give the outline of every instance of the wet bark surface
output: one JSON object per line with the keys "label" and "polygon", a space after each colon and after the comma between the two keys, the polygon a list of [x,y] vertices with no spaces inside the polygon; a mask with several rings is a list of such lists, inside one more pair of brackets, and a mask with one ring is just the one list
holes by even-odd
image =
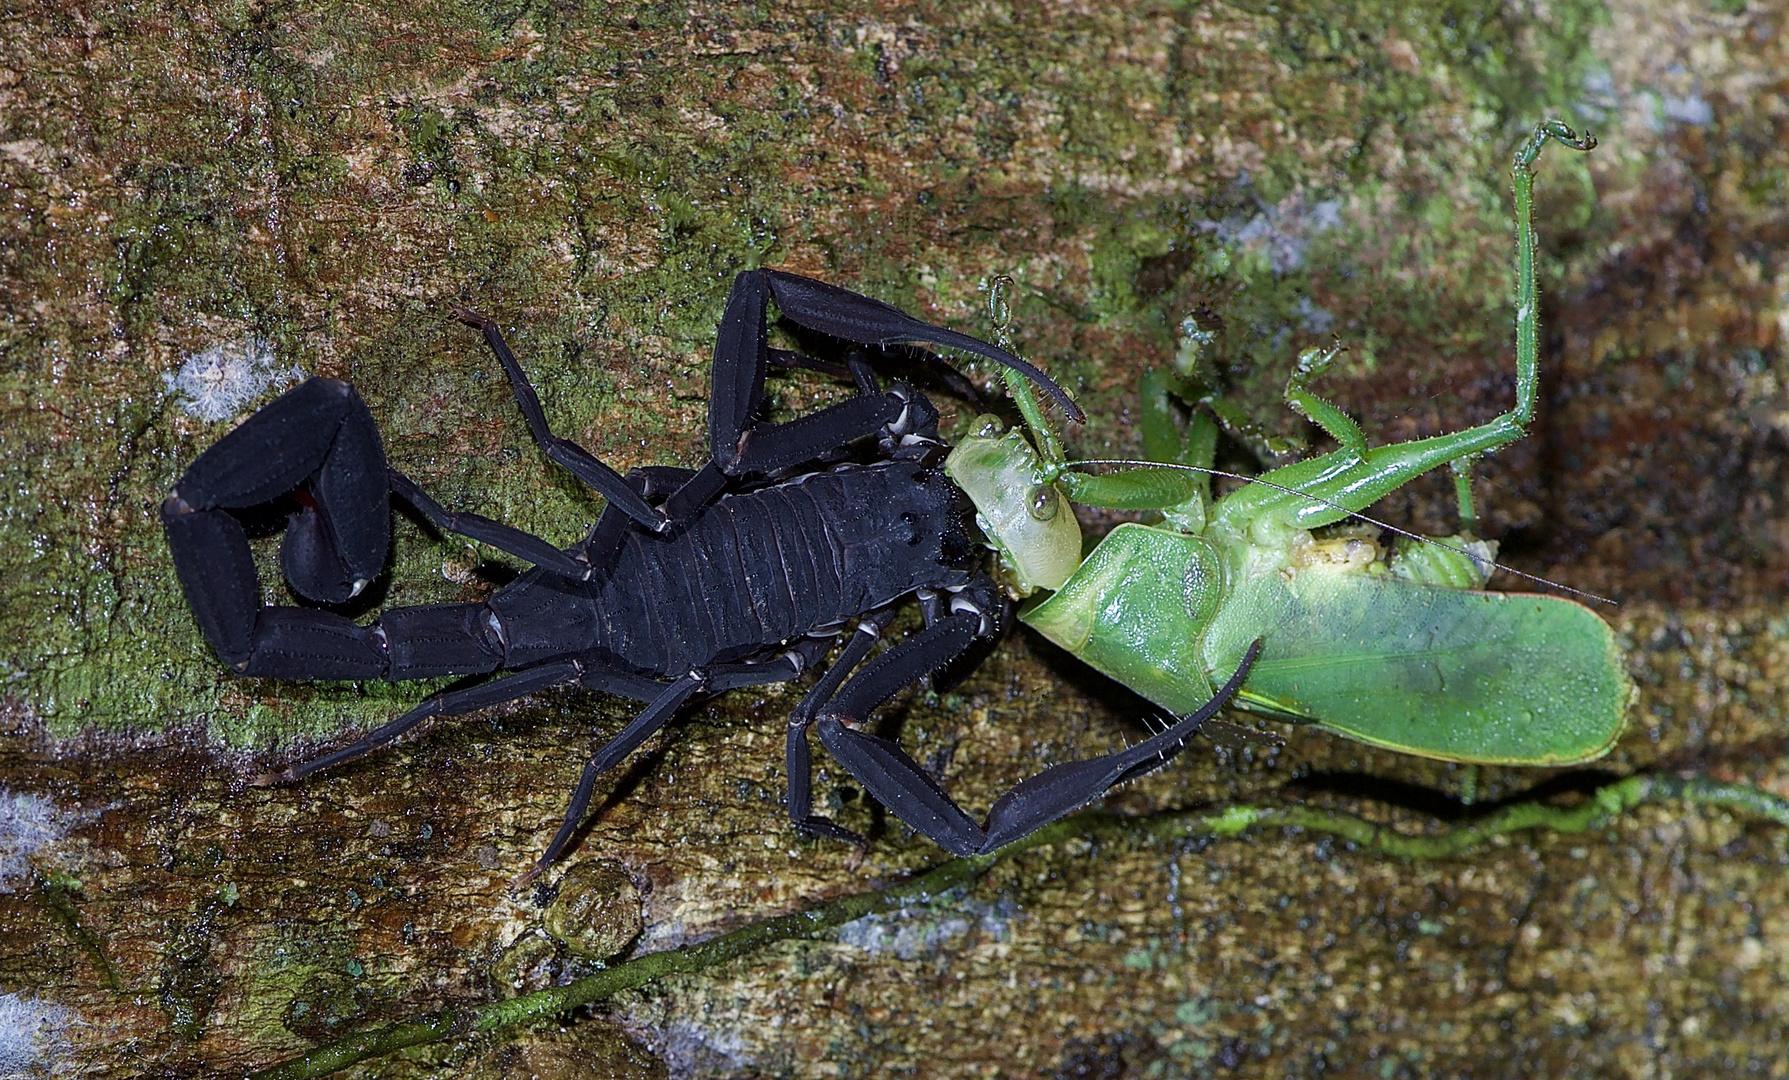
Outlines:
{"label": "wet bark surface", "polygon": [[[1323,445],[1278,399],[1295,353],[1337,335],[1351,351],[1321,386],[1382,443],[1456,430],[1507,409],[1513,392],[1510,153],[1543,115],[1593,127],[1603,146],[1539,162],[1543,407],[1530,437],[1480,465],[1484,525],[1514,567],[1610,597],[1641,696],[1603,773],[1682,770],[1789,792],[1782,721],[1789,694],[1789,514],[1782,497],[1789,405],[1785,35],[1781,11],[1632,1],[1603,8],[1288,4],[604,6],[13,4],[0,17],[0,389],[0,693],[0,985],[57,1020],[14,1038],[39,1070],[103,1076],[235,1074],[416,1012],[552,984],[600,963],[545,934],[655,951],[897,878],[942,859],[822,763],[821,801],[872,839],[867,853],[797,837],[781,811],[783,721],[803,686],[736,693],[694,708],[600,790],[567,886],[508,887],[547,843],[587,750],[631,714],[626,702],[568,690],[468,718],[294,787],[249,787],[256,774],[394,713],[435,688],[238,682],[210,656],[179,593],[154,512],[187,461],[299,374],[352,379],[381,423],[392,460],[439,498],[570,544],[601,507],[533,447],[498,370],[446,304],[465,301],[505,323],[559,430],[616,466],[699,463],[711,335],[733,272],[762,263],[825,278],[985,336],[985,282],[1015,276],[1015,339],[1088,408],[1076,453],[1133,454],[1137,377],[1175,354],[1185,318],[1220,327],[1213,353],[1231,396],[1262,423]],[[1085,1075],[1783,1073],[1789,836],[1713,811],[1649,806],[1592,835],[1525,835],[1443,863],[1393,861],[1289,830],[1173,849],[1064,844],[1007,860],[973,889],[640,991],[542,1030],[462,1039],[359,1068],[361,1076]],[[900,698],[882,719],[973,810],[1045,762],[1098,753],[1142,734],[1145,704],[1019,632],[958,688]],[[1284,748],[1219,758],[1203,747],[1106,801],[1123,812],[1281,797],[1422,830],[1462,807],[1463,770],[1292,730]],[[393,564],[365,608],[481,597],[507,572],[501,562],[396,515]],[[1432,533],[1452,532],[1451,486],[1440,476],[1386,499],[1381,516]],[[1584,780],[1536,770],[1484,769],[1478,806]],[[847,392],[804,373],[773,379],[772,407],[787,415]],[[288,602],[265,550],[268,601]]]}

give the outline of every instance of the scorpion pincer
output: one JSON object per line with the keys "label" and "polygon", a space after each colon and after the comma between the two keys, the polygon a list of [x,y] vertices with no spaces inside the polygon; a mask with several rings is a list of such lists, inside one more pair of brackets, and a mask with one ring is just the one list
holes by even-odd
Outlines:
{"label": "scorpion pincer", "polygon": [[[202,632],[224,664],[243,677],[322,680],[409,679],[506,674],[437,694],[336,752],[291,766],[272,780],[289,781],[369,753],[431,718],[457,715],[574,684],[643,702],[644,710],[591,756],[538,870],[561,856],[589,804],[595,782],[698,696],[792,680],[823,659],[851,628],[838,656],[794,710],[787,728],[788,813],[802,833],[862,841],[812,809],[809,733],[894,814],[953,854],[987,852],[1026,835],[1168,759],[1240,686],[1255,653],[1209,702],[1154,737],[1108,755],[1051,767],[1004,793],[979,825],[898,745],[859,729],[878,704],[1002,633],[1008,604],[982,565],[986,552],[969,502],[945,475],[935,407],[905,383],[884,388],[869,359],[885,346],[927,344],[977,353],[1025,376],[1079,420],[1081,411],[1042,371],[990,343],[919,321],[880,301],[791,273],[757,269],[738,274],[718,330],[709,397],[710,460],[698,470],[647,466],[622,475],[550,429],[536,394],[493,320],[459,307],[454,314],[481,332],[505,371],[534,438],[547,455],[607,500],[585,540],[567,549],[475,513],[448,511],[388,464],[371,412],[348,383],[314,377],[263,408],[195,459],[163,504],[162,518],[179,578]],[[329,608],[358,595],[382,570],[388,550],[390,497],[405,501],[439,528],[509,553],[534,567],[481,601],[392,608],[364,626]],[[769,365],[826,367],[825,363],[768,347],[767,310],[772,299],[784,319],[845,344],[857,396],[780,425],[758,419]],[[240,512],[295,496],[281,547],[282,572],[293,592],[319,606],[264,606]],[[899,601],[917,598],[924,627],[870,658]],[[873,436],[881,447],[875,461],[818,467],[851,443]]]}

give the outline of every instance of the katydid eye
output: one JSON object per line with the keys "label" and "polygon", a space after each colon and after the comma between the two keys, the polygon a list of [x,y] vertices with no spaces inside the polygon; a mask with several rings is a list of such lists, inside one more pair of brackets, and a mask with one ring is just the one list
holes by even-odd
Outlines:
{"label": "katydid eye", "polygon": [[1053,484],[1038,485],[1031,491],[1028,502],[1028,512],[1033,519],[1040,521],[1050,521],[1057,515],[1061,498]]}

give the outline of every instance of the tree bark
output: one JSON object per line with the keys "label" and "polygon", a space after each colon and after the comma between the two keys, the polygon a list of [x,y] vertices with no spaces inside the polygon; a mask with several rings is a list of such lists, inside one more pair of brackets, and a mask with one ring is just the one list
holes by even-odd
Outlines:
{"label": "tree bark", "polygon": [[[1789,292],[1783,13],[1774,9],[1549,3],[1543,12],[1465,0],[1416,10],[1397,4],[863,5],[12,5],[0,34],[0,381],[0,688],[0,985],[49,1021],[0,1033],[31,1068],[102,1076],[239,1074],[407,1018],[478,1007],[597,970],[540,929],[562,870],[603,863],[601,880],[644,905],[635,957],[880,886],[944,860],[825,766],[815,789],[869,850],[798,838],[781,810],[783,721],[804,685],[732,694],[694,708],[612,780],[567,863],[529,890],[508,888],[550,838],[585,755],[631,712],[627,702],[565,691],[434,727],[403,745],[290,787],[249,787],[255,775],[387,718],[435,688],[236,681],[207,650],[179,591],[155,509],[192,457],[298,374],[351,379],[379,419],[392,462],[441,500],[570,544],[601,505],[536,450],[483,344],[446,310],[461,301],[503,322],[559,430],[616,467],[699,463],[713,331],[733,273],[762,263],[826,279],[986,337],[985,283],[1013,275],[1015,340],[1087,408],[1070,448],[1087,456],[1134,455],[1137,378],[1175,355],[1186,319],[1217,333],[1210,353],[1233,401],[1280,435],[1315,436],[1279,400],[1293,356],[1336,335],[1351,350],[1322,386],[1379,444],[1460,429],[1508,408],[1513,396],[1510,156],[1540,118],[1592,127],[1602,147],[1539,162],[1543,409],[1528,438],[1478,467],[1482,527],[1514,567],[1611,598],[1640,692],[1627,735],[1587,783],[1653,769],[1787,791],[1789,511],[1783,506]],[[961,889],[631,991],[555,1024],[457,1037],[361,1067],[356,1075],[1183,1075],[1212,1072],[1653,1074],[1786,1069],[1781,1008],[1789,978],[1789,833],[1714,808],[1645,805],[1588,834],[1520,833],[1438,861],[1409,861],[1294,826],[1211,846],[1064,841],[1007,858]],[[959,687],[885,709],[888,725],[975,811],[1026,774],[1139,737],[1146,705],[1020,632]],[[1574,786],[1552,771],[1485,768],[1466,807],[1463,770],[1292,729],[1283,749],[1218,758],[1201,746],[1106,801],[1119,814],[1242,802],[1311,803],[1419,834],[1443,817]],[[501,571],[395,514],[396,552],[373,607],[478,598]],[[1434,534],[1454,531],[1450,482],[1432,476],[1387,499],[1380,516]],[[772,408],[792,414],[849,392],[810,372],[772,379]],[[940,392],[948,432],[974,412]],[[260,552],[269,599],[281,597],[270,548]]]}

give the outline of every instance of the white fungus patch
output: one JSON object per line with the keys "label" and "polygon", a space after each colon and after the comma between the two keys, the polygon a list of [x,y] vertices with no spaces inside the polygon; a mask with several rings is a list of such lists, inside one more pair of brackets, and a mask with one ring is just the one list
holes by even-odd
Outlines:
{"label": "white fungus patch", "polygon": [[[57,807],[48,799],[34,794],[15,794],[0,786],[0,893],[12,893],[21,884],[29,880],[33,873],[33,863],[66,834],[75,822],[74,816]],[[5,1074],[0,1072],[0,1080],[4,1080]]]}
{"label": "white fungus patch", "polygon": [[657,1048],[670,1076],[682,1078],[734,1075],[753,1064],[747,1041],[737,1032],[716,1026],[705,1025],[692,1018],[676,1018],[662,1029],[662,1045]]}
{"label": "white fungus patch", "polygon": [[281,366],[266,339],[251,336],[213,346],[186,359],[176,373],[163,373],[163,380],[170,391],[181,396],[181,408],[189,415],[204,421],[218,421],[231,418],[268,389],[283,387],[303,379],[306,375],[298,365]]}
{"label": "white fungus patch", "polygon": [[1006,941],[1017,907],[1010,900],[982,901],[954,890],[943,895],[943,904],[916,905],[885,913],[866,916],[842,925],[837,932],[838,942],[877,955],[892,955],[903,961],[937,957],[946,953],[954,939],[965,936],[973,928],[995,941]]}
{"label": "white fungus patch", "polygon": [[966,934],[971,927],[968,918],[959,915],[915,920],[902,913],[891,915],[870,915],[843,925],[838,932],[838,942],[875,954],[890,954],[902,960],[912,960],[939,955],[950,941]]}
{"label": "white fungus patch", "polygon": [[53,1077],[64,1071],[61,1066],[68,1049],[67,1030],[80,1022],[71,1011],[53,1003],[12,994],[0,994],[0,1080],[12,1080],[33,1077]]}
{"label": "white fungus patch", "polygon": [[1714,118],[1712,106],[1706,99],[1694,93],[1680,96],[1667,94],[1660,99],[1659,110],[1665,119],[1677,124],[1702,127],[1710,125]]}
{"label": "white fungus patch", "polygon": [[1215,232],[1221,242],[1260,252],[1266,255],[1275,274],[1281,276],[1302,269],[1305,263],[1307,249],[1312,239],[1341,226],[1343,203],[1339,198],[1310,202],[1302,192],[1295,192],[1274,205],[1262,204],[1258,213],[1245,218],[1240,215],[1198,224],[1201,231]]}

